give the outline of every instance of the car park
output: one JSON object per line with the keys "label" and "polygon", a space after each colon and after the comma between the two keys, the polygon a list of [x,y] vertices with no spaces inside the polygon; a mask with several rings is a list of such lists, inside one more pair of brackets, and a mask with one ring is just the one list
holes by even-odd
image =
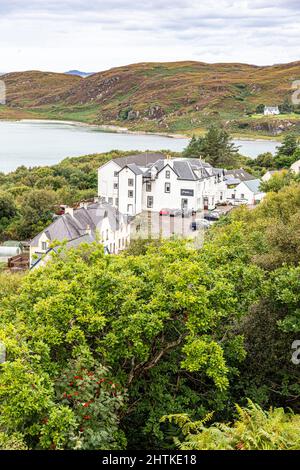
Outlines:
{"label": "car park", "polygon": [[190,225],[190,229],[193,231],[194,231],[198,230],[202,228],[204,229],[208,229],[211,225],[213,223],[205,219],[196,219],[192,221]]}
{"label": "car park", "polygon": [[212,211],[204,214],[204,219],[205,219],[209,221],[215,221],[219,220],[219,219],[221,215],[221,213],[217,211]]}

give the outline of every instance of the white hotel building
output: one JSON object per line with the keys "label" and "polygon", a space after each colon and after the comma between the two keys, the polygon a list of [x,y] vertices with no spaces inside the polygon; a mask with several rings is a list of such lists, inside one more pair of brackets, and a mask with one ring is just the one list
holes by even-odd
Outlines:
{"label": "white hotel building", "polygon": [[225,170],[213,168],[210,164],[196,158],[166,158],[162,153],[145,153],[114,159],[99,168],[98,173],[98,196],[104,201],[118,208],[121,213],[135,215],[147,210],[157,212],[163,208],[195,210],[214,209],[217,203],[226,201],[227,193],[225,181]]}

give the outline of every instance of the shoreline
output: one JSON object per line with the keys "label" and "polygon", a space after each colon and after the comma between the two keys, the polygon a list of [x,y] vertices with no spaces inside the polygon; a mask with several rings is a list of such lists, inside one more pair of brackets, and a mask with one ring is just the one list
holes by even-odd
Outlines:
{"label": "shoreline", "polygon": [[120,134],[137,135],[148,135],[157,136],[175,139],[190,139],[190,137],[183,134],[163,133],[144,131],[132,131],[128,128],[119,126],[111,125],[103,125],[91,124],[78,121],[60,120],[38,119],[19,119],[17,120],[6,120],[6,122],[20,122],[33,123],[63,124],[76,126],[80,127],[93,128],[100,131]]}
{"label": "shoreline", "polygon": [[[106,124],[100,125],[82,122],[80,121],[65,120],[51,119],[36,119],[24,118],[22,119],[0,119],[0,121],[7,122],[16,122],[35,123],[62,124],[75,126],[93,129],[100,132],[104,132],[128,135],[142,135],[164,137],[172,139],[185,139],[189,140],[193,137],[187,134],[167,133],[161,132],[139,131],[137,130],[133,131],[125,127],[118,126]],[[232,140],[246,141],[253,142],[268,142],[272,141],[280,144],[281,139],[276,139],[276,137],[266,136],[265,137],[261,136],[257,138],[256,137],[248,136],[247,137],[234,134],[232,136]]]}

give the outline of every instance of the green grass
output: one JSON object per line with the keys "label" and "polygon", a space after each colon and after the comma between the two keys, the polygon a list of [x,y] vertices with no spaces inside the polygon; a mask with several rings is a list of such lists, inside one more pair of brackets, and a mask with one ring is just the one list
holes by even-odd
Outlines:
{"label": "green grass", "polygon": [[283,114],[271,116],[267,116],[260,114],[254,114],[249,117],[252,119],[261,120],[265,120],[267,119],[271,121],[274,120],[274,121],[279,120],[287,120],[291,119],[292,120],[300,120],[300,114],[294,113],[290,113],[288,114]]}

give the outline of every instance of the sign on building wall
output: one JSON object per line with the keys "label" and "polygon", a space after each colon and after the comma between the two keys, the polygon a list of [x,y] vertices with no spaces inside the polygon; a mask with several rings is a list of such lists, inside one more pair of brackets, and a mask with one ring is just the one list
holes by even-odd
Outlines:
{"label": "sign on building wall", "polygon": [[188,189],[181,189],[181,196],[189,196],[193,197],[194,195],[194,190]]}

